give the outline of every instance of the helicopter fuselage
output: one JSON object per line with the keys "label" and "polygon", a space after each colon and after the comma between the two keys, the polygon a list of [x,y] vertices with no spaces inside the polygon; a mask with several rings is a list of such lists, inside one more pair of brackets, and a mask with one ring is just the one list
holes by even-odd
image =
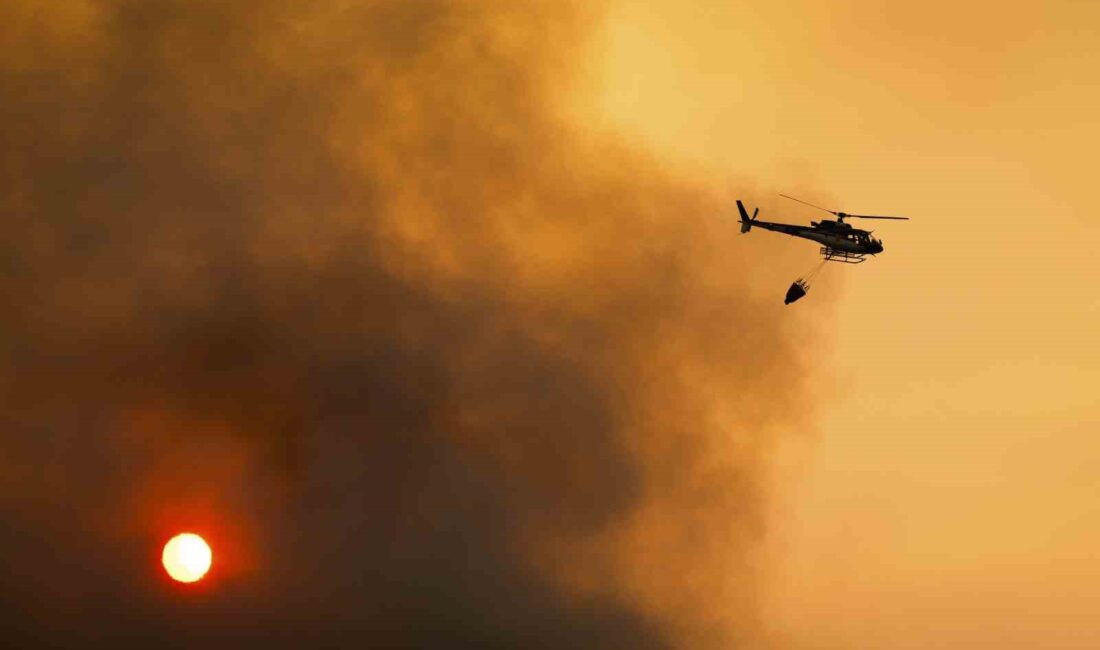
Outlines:
{"label": "helicopter fuselage", "polygon": [[811,226],[806,226],[751,220],[751,227],[757,227],[817,242],[830,249],[857,255],[869,254],[874,255],[883,251],[882,242],[870,236],[870,232],[853,227],[841,221],[833,221],[811,222]]}

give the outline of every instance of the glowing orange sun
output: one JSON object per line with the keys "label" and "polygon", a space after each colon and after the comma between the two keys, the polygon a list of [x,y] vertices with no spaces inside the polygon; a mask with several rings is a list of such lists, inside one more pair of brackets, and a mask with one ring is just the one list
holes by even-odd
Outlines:
{"label": "glowing orange sun", "polygon": [[162,554],[162,563],[169,576],[178,582],[191,583],[200,580],[207,572],[211,566],[212,554],[210,547],[201,536],[191,533],[182,533],[172,538],[165,544]]}

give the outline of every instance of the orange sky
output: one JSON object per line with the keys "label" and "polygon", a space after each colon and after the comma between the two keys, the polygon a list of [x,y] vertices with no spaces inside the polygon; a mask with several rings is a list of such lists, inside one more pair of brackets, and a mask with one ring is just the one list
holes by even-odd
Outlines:
{"label": "orange sky", "polygon": [[[0,3],[0,201],[7,221],[1,233],[0,453],[0,556],[18,559],[0,577],[0,627],[9,646],[68,646],[143,637],[189,646],[285,646],[518,647],[538,634],[560,647],[727,648],[755,639],[760,650],[1100,647],[1097,494],[1097,276],[1091,174],[1098,102],[1095,2],[1008,4],[647,1],[593,2],[385,2],[33,0]],[[910,215],[913,221],[874,223],[887,253],[858,268],[831,265],[797,306],[779,304],[788,283],[816,264],[816,245],[761,231],[739,236],[733,198],[759,202],[764,219],[802,224],[820,214],[774,196],[780,190],[847,211]],[[156,556],[167,536],[184,528],[205,534],[218,557],[200,601],[167,591]]]}
{"label": "orange sky", "polygon": [[[623,2],[611,13],[594,78],[605,128],[626,134],[705,176],[752,178],[840,210],[909,215],[911,222],[873,224],[887,254],[859,268],[827,268],[818,283],[840,288],[836,306],[824,305],[825,290],[792,307],[836,322],[830,348],[818,351],[832,365],[820,379],[825,400],[818,430],[790,445],[777,470],[769,550],[775,565],[769,591],[771,627],[780,648],[1100,647],[1100,624],[1093,614],[1100,599],[1100,447],[1096,393],[1100,370],[1094,335],[1100,328],[1094,157],[1100,139],[1097,35],[1100,5],[1088,2],[978,3],[781,2],[748,4],[697,0],[673,3]],[[777,200],[763,208],[761,218],[798,223],[820,215]],[[730,223],[733,253],[779,235],[761,232],[737,239]],[[812,263],[814,245],[791,239],[789,247],[804,250],[807,264],[788,268],[792,279]]]}

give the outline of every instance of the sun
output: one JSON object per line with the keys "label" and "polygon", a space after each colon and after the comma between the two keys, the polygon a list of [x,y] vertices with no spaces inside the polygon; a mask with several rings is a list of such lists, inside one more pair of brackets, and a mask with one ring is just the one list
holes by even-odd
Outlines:
{"label": "sun", "polygon": [[192,583],[201,579],[207,572],[211,566],[212,554],[210,547],[201,536],[193,533],[181,533],[172,538],[165,544],[162,554],[162,563],[169,576],[177,581],[185,583]]}

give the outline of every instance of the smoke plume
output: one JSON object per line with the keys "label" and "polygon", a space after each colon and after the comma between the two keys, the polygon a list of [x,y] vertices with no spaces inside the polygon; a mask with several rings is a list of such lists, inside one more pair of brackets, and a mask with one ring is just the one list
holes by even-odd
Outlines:
{"label": "smoke plume", "polygon": [[[0,7],[0,165],[3,430],[0,434],[0,608],[5,636],[16,646],[347,647],[730,647],[751,638],[756,628],[752,550],[760,537],[765,460],[776,432],[804,423],[807,393],[796,342],[807,333],[782,315],[779,298],[749,289],[760,247],[735,256],[726,195],[678,176],[627,142],[589,132],[571,110],[602,15],[592,2],[460,0],[342,1],[91,0],[49,3],[15,0]],[[215,549],[210,578],[187,590],[168,583],[156,566],[160,544],[180,529],[203,533]]]}

